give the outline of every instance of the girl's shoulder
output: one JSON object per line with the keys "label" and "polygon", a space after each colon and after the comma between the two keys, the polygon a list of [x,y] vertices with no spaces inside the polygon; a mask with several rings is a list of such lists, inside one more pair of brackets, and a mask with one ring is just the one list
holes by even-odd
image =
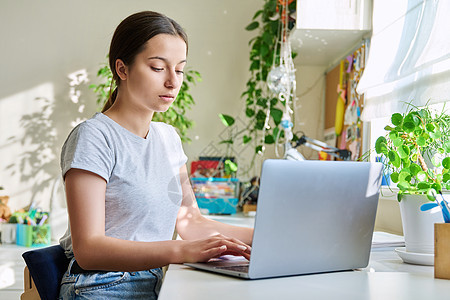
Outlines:
{"label": "girl's shoulder", "polygon": [[172,125],[167,124],[163,122],[156,122],[152,121],[150,127],[151,125],[151,129],[156,131],[162,134],[165,134],[178,135],[175,129]]}

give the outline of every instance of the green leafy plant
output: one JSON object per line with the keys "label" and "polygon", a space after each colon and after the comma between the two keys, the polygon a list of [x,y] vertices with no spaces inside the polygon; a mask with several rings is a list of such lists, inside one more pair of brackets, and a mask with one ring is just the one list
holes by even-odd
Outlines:
{"label": "green leafy plant", "polygon": [[[190,142],[191,140],[187,134],[188,130],[195,124],[192,120],[186,117],[186,112],[191,109],[195,102],[190,92],[191,86],[202,80],[199,72],[194,70],[186,70],[184,74],[184,80],[177,97],[171,107],[165,113],[155,113],[152,120],[154,121],[167,123],[173,126],[177,129],[181,139],[184,142]],[[97,75],[102,81],[98,84],[91,84],[90,87],[97,95],[97,104],[102,107],[109,97],[110,91],[115,89],[115,84],[112,79],[112,74],[109,66],[105,64],[98,70]]]}
{"label": "green leafy plant", "polygon": [[392,114],[391,119],[392,124],[385,127],[388,132],[386,136],[381,136],[376,140],[375,147],[376,153],[381,154],[384,158],[384,162],[390,174],[391,181],[396,183],[399,190],[398,195],[398,201],[401,201],[403,195],[408,194],[424,194],[432,201],[434,201],[433,192],[440,192],[445,188],[450,190],[450,116],[443,112],[437,113],[430,110],[428,106],[424,108],[413,107],[411,104],[412,108],[405,114],[396,113]]}
{"label": "green leafy plant", "polygon": [[[251,47],[249,59],[250,59],[250,77],[246,85],[246,89],[241,95],[245,100],[245,114],[248,120],[248,126],[221,143],[233,144],[237,138],[242,138],[242,143],[246,144],[252,141],[255,143],[255,154],[260,153],[263,149],[263,145],[268,144],[274,144],[277,138],[284,137],[280,124],[282,119],[285,102],[281,101],[269,91],[266,82],[267,76],[272,67],[280,63],[280,44],[283,38],[281,33],[282,23],[284,19],[283,5],[285,1],[288,1],[288,14],[291,15],[296,11],[296,1],[289,0],[277,1],[279,0],[266,0],[262,8],[255,13],[251,22],[245,29],[249,31],[259,30],[258,34],[250,40],[249,44]],[[234,117],[220,113],[219,117],[226,126],[232,126],[234,123]],[[289,16],[288,27],[289,30],[293,28],[295,24],[295,20]],[[269,128],[264,128],[266,123],[266,118],[269,118]],[[291,56],[296,57],[295,52]]]}

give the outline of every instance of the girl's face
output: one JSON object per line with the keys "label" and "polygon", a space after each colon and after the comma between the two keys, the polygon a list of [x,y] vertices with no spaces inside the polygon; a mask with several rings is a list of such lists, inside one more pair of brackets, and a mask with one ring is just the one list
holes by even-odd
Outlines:
{"label": "girl's face", "polygon": [[156,112],[163,112],[168,109],[175,99],[180,89],[183,79],[183,69],[186,63],[186,44],[181,37],[165,34],[160,34],[155,36],[148,41],[144,50],[136,56],[133,64],[125,68],[127,72],[125,80],[122,80],[121,85],[125,84],[127,88],[128,99],[140,109],[147,109]]}

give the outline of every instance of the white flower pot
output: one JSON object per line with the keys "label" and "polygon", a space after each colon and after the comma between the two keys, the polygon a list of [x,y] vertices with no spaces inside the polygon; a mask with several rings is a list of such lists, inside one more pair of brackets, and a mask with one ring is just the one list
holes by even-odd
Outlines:
{"label": "white flower pot", "polygon": [[424,212],[419,209],[422,204],[430,202],[425,195],[404,195],[400,203],[400,211],[402,220],[402,224],[405,241],[406,251],[414,253],[423,253],[434,254],[434,223],[443,223],[443,217],[440,209],[432,209]]}

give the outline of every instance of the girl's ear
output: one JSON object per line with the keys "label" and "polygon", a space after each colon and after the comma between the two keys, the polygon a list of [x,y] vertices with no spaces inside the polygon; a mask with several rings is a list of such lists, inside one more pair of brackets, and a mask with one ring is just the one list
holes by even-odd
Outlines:
{"label": "girl's ear", "polygon": [[121,59],[117,59],[115,63],[115,67],[117,74],[121,80],[126,80],[127,78],[128,72],[128,68],[125,64]]}

